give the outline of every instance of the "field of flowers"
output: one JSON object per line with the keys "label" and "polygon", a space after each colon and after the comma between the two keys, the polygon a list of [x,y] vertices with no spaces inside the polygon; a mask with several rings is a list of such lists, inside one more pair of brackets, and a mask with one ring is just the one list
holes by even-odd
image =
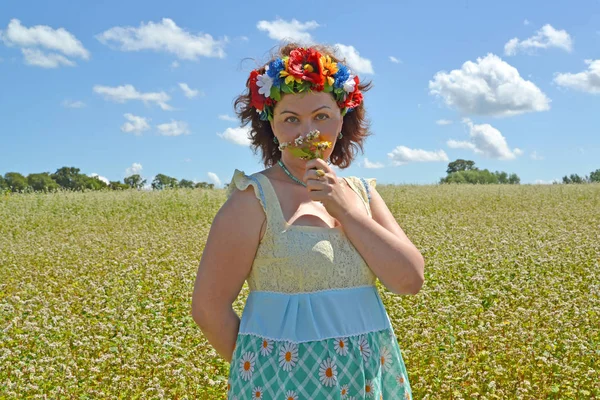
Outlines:
{"label": "field of flowers", "polygon": [[[212,219],[226,198],[223,190],[200,190],[101,192],[9,195],[0,196],[0,398],[130,399],[135,398],[224,399],[229,365],[215,354],[190,316],[191,294],[197,268]],[[600,398],[600,185],[381,186],[377,187],[400,224],[426,258],[425,284],[417,296],[396,296],[379,288],[399,338],[415,399],[579,399]],[[234,306],[237,312],[242,311],[247,291],[245,287]]]}

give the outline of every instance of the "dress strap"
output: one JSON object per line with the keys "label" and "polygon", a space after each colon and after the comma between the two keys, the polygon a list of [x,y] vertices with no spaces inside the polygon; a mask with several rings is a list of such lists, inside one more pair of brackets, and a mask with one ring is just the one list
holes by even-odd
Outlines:
{"label": "dress strap", "polygon": [[277,195],[269,178],[261,173],[259,172],[252,175],[260,182],[263,189],[266,200],[266,210],[268,222],[274,232],[281,231],[285,225],[285,221],[279,200]]}

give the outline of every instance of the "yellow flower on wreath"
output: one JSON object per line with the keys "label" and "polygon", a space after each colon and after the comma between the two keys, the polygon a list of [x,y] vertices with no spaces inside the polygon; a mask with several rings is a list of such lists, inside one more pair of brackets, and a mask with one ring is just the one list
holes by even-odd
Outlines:
{"label": "yellow flower on wreath", "polygon": [[335,80],[332,76],[338,72],[338,67],[336,62],[332,61],[330,55],[324,55],[326,56],[321,56],[320,60],[323,69],[323,73],[327,80],[329,86],[333,86],[335,81]]}

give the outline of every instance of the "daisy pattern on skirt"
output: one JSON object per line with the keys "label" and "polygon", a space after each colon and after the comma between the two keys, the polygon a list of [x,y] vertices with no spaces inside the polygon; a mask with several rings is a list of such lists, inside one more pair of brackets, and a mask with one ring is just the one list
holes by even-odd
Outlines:
{"label": "daisy pattern on skirt", "polygon": [[358,342],[361,355],[362,355],[363,361],[367,361],[371,354],[371,350],[368,342],[366,337],[364,335],[360,337],[359,342]]}
{"label": "daisy pattern on skirt", "polygon": [[409,392],[407,391],[405,391],[404,394],[404,399],[407,400],[411,400],[411,396]]}
{"label": "daisy pattern on skirt", "polygon": [[328,386],[334,386],[337,382],[337,367],[333,359],[329,358],[320,364],[319,373],[320,380],[323,385]]}
{"label": "daisy pattern on skirt", "polygon": [[365,396],[368,397],[373,397],[374,393],[373,385],[371,380],[366,380],[365,385]]}
{"label": "daisy pattern on skirt", "polygon": [[291,390],[290,390],[286,392],[285,400],[298,400],[298,396],[296,392]]}
{"label": "daisy pattern on skirt", "polygon": [[404,387],[406,380],[406,379],[403,373],[396,377],[396,380],[401,387]]}
{"label": "daisy pattern on skirt", "polygon": [[267,339],[263,339],[261,343],[261,347],[260,354],[263,356],[268,356],[271,352],[273,348],[273,342]]}
{"label": "daisy pattern on skirt", "polygon": [[334,347],[337,354],[341,356],[346,356],[348,353],[348,343],[347,338],[337,338]]}
{"label": "daisy pattern on skirt", "polygon": [[262,399],[263,397],[263,391],[262,387],[255,387],[253,390],[252,395],[252,399]]}
{"label": "daisy pattern on skirt", "polygon": [[254,369],[256,361],[256,354],[252,352],[246,352],[242,357],[240,363],[240,372],[242,379],[248,381],[252,376]]}
{"label": "daisy pattern on skirt", "polygon": [[383,346],[381,350],[380,357],[380,362],[382,371],[386,371],[390,368],[392,360],[391,359],[391,353],[388,347],[387,346]]}
{"label": "daisy pattern on skirt", "polygon": [[350,385],[346,384],[342,386],[341,385],[340,391],[341,397],[345,400],[349,393],[349,386]]}
{"label": "daisy pattern on skirt", "polygon": [[298,348],[296,344],[289,342],[285,342],[282,347],[279,356],[279,365],[283,370],[287,372],[291,371],[296,364],[298,360]]}

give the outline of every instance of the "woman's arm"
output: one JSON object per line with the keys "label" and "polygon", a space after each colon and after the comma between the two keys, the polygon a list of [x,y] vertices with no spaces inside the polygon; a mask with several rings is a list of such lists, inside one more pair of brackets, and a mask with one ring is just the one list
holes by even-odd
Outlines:
{"label": "woman's arm", "polygon": [[209,342],[222,357],[230,363],[239,329],[240,320],[232,306],[238,295],[251,268],[260,239],[262,225],[265,221],[265,215],[260,204],[254,194],[252,186],[244,191],[236,190],[220,209],[214,218],[201,259],[195,282],[192,300],[191,315]]}
{"label": "woman's arm", "polygon": [[347,236],[359,252],[374,273],[388,290],[396,294],[418,294],[424,282],[424,258],[398,224],[380,195],[373,187],[369,187],[371,194],[371,199],[370,203],[372,218],[365,213],[350,212],[342,214],[340,221]]}

